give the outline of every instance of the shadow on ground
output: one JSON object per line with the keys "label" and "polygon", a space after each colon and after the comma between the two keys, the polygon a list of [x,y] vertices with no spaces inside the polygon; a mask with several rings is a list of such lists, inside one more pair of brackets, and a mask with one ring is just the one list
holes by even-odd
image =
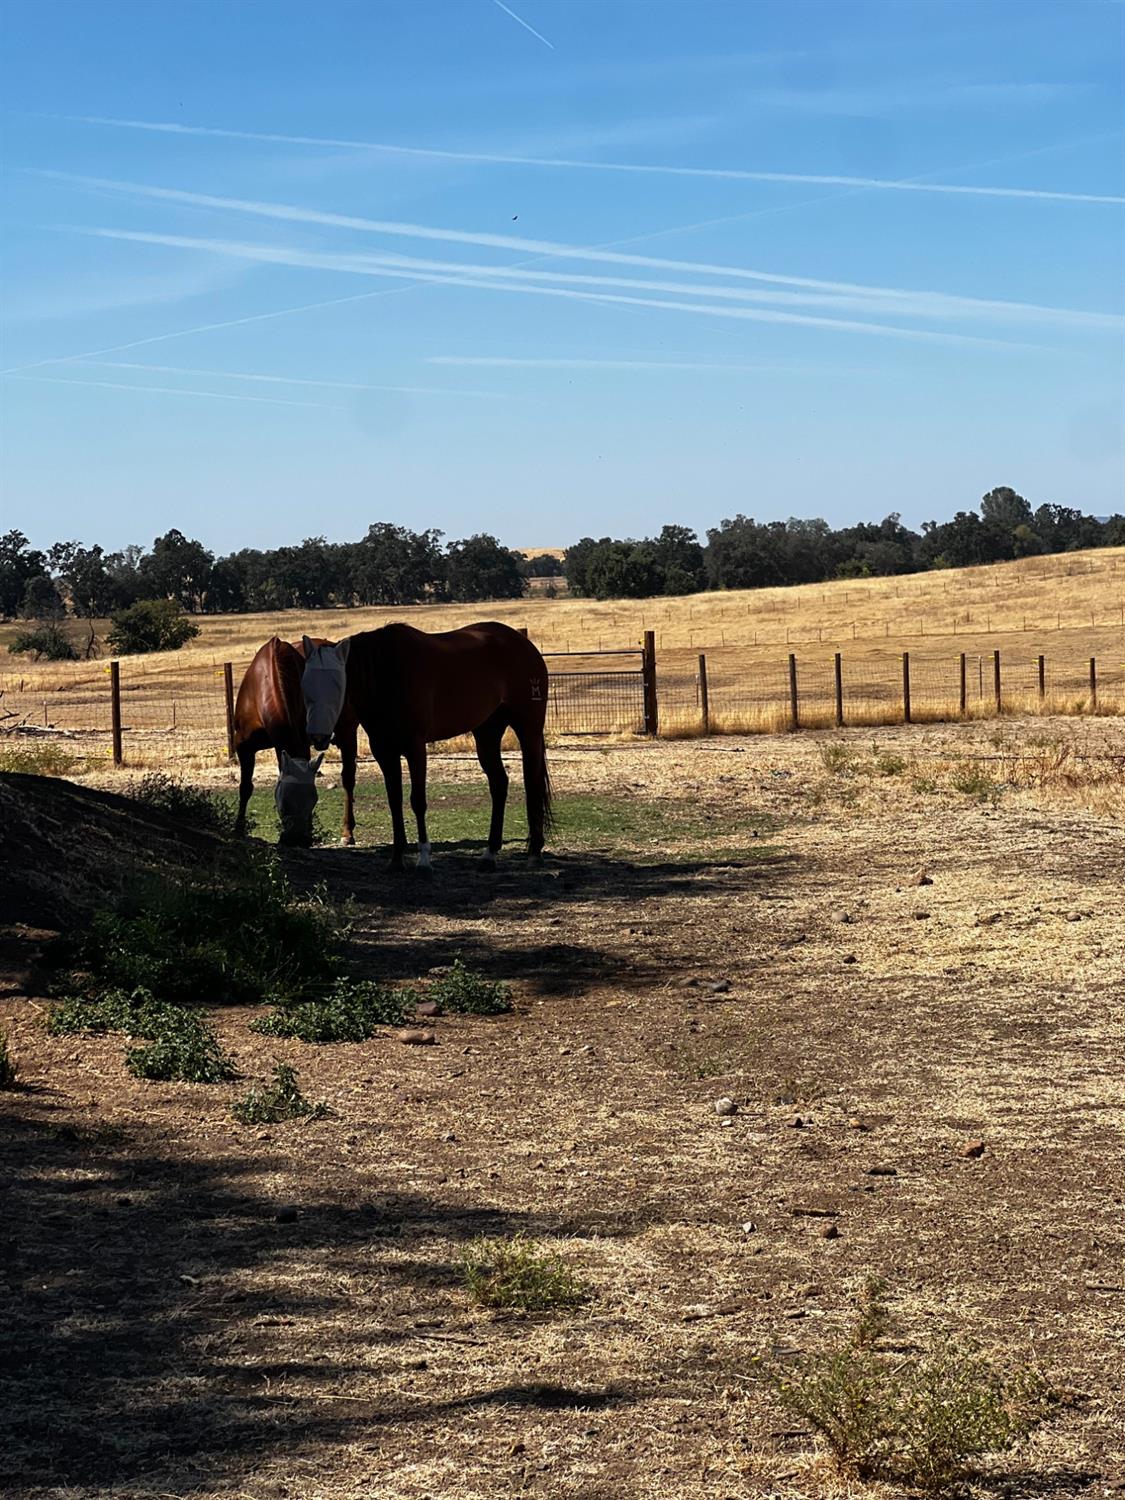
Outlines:
{"label": "shadow on ground", "polygon": [[[445,1411],[506,1404],[549,1410],[603,1407],[641,1399],[628,1386],[587,1390],[550,1384],[497,1385],[484,1380],[439,1402],[412,1402],[390,1389],[389,1380],[442,1336],[472,1345],[474,1338],[435,1332],[450,1315],[449,1296],[435,1310],[433,1288],[458,1280],[456,1260],[443,1264],[410,1255],[411,1246],[438,1238],[455,1244],[479,1235],[557,1232],[558,1222],[477,1205],[452,1193],[446,1201],[396,1192],[350,1203],[308,1201],[292,1224],[277,1221],[278,1202],[247,1180],[264,1165],[243,1154],[176,1156],[155,1132],[126,1137],[66,1125],[63,1105],[44,1090],[21,1101],[24,1118],[0,1118],[4,1213],[0,1242],[5,1287],[4,1360],[0,1370],[0,1489],[90,1489],[112,1484],[131,1494],[162,1488],[181,1495],[202,1482],[243,1477],[270,1455],[298,1453],[304,1445],[351,1442],[393,1424],[425,1424]],[[386,1399],[349,1396],[357,1376],[388,1389]],[[339,1288],[345,1277],[372,1293],[348,1298]]]}

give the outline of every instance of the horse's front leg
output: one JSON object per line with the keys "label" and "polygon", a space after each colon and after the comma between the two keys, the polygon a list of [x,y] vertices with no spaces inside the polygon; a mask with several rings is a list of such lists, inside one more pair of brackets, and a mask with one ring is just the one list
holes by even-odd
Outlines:
{"label": "horse's front leg", "polygon": [[246,819],[247,807],[253,792],[253,780],[256,757],[256,751],[244,743],[238,747],[237,754],[240,765],[240,784],[239,807],[234,832],[238,837],[246,834]]}
{"label": "horse's front leg", "polygon": [[376,758],[383,775],[392,823],[392,844],[391,869],[403,870],[406,845],[406,835],[403,808],[402,770],[400,755],[396,752],[377,753]]}
{"label": "horse's front leg", "polygon": [[418,833],[418,872],[427,875],[432,872],[431,857],[431,848],[428,838],[426,824],[427,801],[426,794],[427,764],[427,749],[424,741],[416,741],[406,753],[411,785],[410,803],[416,820]]}
{"label": "horse's front leg", "polygon": [[345,806],[341,835],[341,844],[352,847],[355,843],[354,792],[357,774],[357,732],[355,728],[337,735],[337,742],[341,751],[342,764],[341,783],[344,793]]}

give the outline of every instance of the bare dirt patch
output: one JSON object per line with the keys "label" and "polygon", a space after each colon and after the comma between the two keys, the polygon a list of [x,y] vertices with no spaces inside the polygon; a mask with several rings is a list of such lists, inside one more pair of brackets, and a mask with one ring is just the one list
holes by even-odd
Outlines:
{"label": "bare dirt patch", "polygon": [[[773,1348],[812,1349],[849,1320],[854,1292],[869,1273],[883,1275],[908,1341],[955,1329],[1045,1369],[1067,1398],[1052,1422],[975,1484],[978,1495],[1104,1496],[1125,1477],[1122,1023],[1125,837],[1112,790],[1001,783],[995,796],[952,791],[948,767],[993,752],[983,729],[715,742],[558,754],[553,772],[560,789],[637,801],[685,798],[713,814],[663,849],[566,848],[540,873],[514,854],[494,879],[476,872],[468,847],[437,848],[434,882],[389,876],[373,851],[314,850],[289,861],[295,882],[322,879],[357,902],[356,966],[376,978],[417,978],[457,956],[514,986],[511,1017],[428,1019],[439,1045],[409,1048],[391,1038],[321,1049],[251,1034],[249,1010],[214,1015],[246,1078],[265,1079],[282,1058],[333,1117],[256,1129],[233,1121],[229,1104],[246,1087],[145,1084],[124,1073],[121,1038],[47,1037],[35,995],[0,1002],[27,1088],[3,1098],[7,1376],[2,1478],[16,1495],[458,1496],[651,1497],[889,1495],[834,1479],[756,1376],[753,1358]],[[486,1313],[466,1297],[458,1257],[471,1239],[520,1232],[545,1240],[595,1289],[592,1302],[547,1318]],[[853,748],[845,771],[821,747],[839,741]],[[476,769],[450,761],[442,778],[476,780]],[[1125,751],[1120,727],[1106,723],[1107,754]]]}

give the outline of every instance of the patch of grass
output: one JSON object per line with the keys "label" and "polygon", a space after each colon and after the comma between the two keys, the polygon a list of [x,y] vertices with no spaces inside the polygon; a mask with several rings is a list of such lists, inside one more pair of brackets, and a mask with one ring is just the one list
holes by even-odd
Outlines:
{"label": "patch of grass", "polygon": [[227,798],[187,784],[183,780],[158,771],[151,771],[127,787],[125,794],[134,800],[189,823],[195,828],[204,828],[227,837],[233,836],[238,808]]}
{"label": "patch of grass", "polygon": [[337,970],[338,926],[328,902],[316,895],[296,900],[279,865],[273,857],[248,850],[245,865],[235,874],[211,874],[179,883],[151,876],[135,879],[115,907],[94,913],[85,935],[72,946],[74,965],[82,977],[72,987],[95,996],[107,990],[147,990],[162,1000],[255,1003],[268,998],[297,996],[333,978]]}
{"label": "patch of grass", "polygon": [[15,1060],[11,1053],[6,1033],[0,1031],[0,1090],[7,1089],[13,1089],[17,1086],[18,1078],[18,1068]]}
{"label": "patch of grass", "polygon": [[136,1077],[151,1080],[211,1083],[224,1081],[237,1076],[231,1059],[223,1052],[211,1027],[193,1010],[158,999],[145,988],[111,990],[93,998],[74,995],[52,1009],[46,1023],[51,1034],[100,1033],[119,1032],[144,1041],[146,1045],[129,1047],[125,1053],[126,1067]]}
{"label": "patch of grass", "polygon": [[907,762],[904,757],[893,752],[881,751],[874,756],[873,764],[876,774],[883,777],[894,777],[902,774],[906,767]]}
{"label": "patch of grass", "polygon": [[542,1312],[575,1307],[589,1299],[589,1288],[556,1252],[542,1249],[537,1243],[519,1234],[509,1238],[478,1239],[468,1245],[462,1254],[462,1267],[466,1289],[477,1304],[484,1307],[511,1311]]}
{"label": "patch of grass", "polygon": [[999,800],[1002,792],[1001,785],[971,762],[965,761],[954,767],[950,777],[950,784],[956,790],[980,802],[996,804]]}
{"label": "patch of grass", "polygon": [[278,1062],[275,1068],[272,1082],[266,1085],[255,1085],[232,1106],[234,1118],[245,1124],[271,1124],[298,1118],[319,1119],[326,1117],[329,1112],[324,1102],[314,1104],[305,1097],[299,1088],[297,1071],[283,1062]]}
{"label": "patch of grass", "polygon": [[[755,836],[772,832],[776,824],[765,816],[731,807],[709,807],[689,798],[678,798],[559,792],[554,800],[559,830],[552,847],[622,853],[706,843],[709,852],[720,844],[742,858]],[[482,776],[478,784],[431,782],[428,788],[428,828],[438,856],[442,845],[465,845],[479,853],[487,838],[490,806],[487,787]],[[358,783],[355,794],[356,836],[361,846],[385,845],[390,825],[382,782],[365,778]],[[276,840],[278,828],[272,789],[262,786],[256,791],[249,806],[262,839]],[[343,818],[343,791],[338,787],[320,788],[316,816],[331,831],[322,837],[332,843]],[[527,838],[526,816],[520,784],[514,777],[505,823],[505,845],[516,846]],[[331,779],[338,778],[338,764],[326,763],[323,773]],[[219,794],[237,805],[236,791]]]}
{"label": "patch of grass", "polygon": [[853,768],[855,753],[851,746],[843,742],[831,741],[822,743],[818,747],[818,754],[825,771],[832,775],[841,776],[848,774]]}
{"label": "patch of grass", "polygon": [[911,787],[914,792],[920,794],[932,794],[938,790],[938,784],[936,780],[932,778],[924,776],[916,776],[911,779]]}
{"label": "patch of grass", "polygon": [[363,1041],[374,1035],[381,1026],[399,1026],[412,1015],[420,996],[412,988],[396,989],[375,982],[338,979],[323,998],[289,1001],[251,1022],[250,1029],[260,1034],[292,1038],[314,1044]]}
{"label": "patch of grass", "polygon": [[932,1492],[945,1491],[968,1475],[974,1461],[989,1453],[1005,1451],[1045,1418],[1051,1394],[1036,1370],[1007,1371],[969,1343],[950,1339],[923,1353],[903,1355],[878,1348],[888,1326],[881,1282],[868,1282],[852,1332],[827,1348],[784,1364],[776,1360],[766,1364],[765,1376],[783,1408],[808,1423],[825,1439],[840,1469],[863,1479],[876,1479]]}
{"label": "patch of grass", "polygon": [[512,1008],[509,986],[502,981],[493,981],[466,968],[461,959],[456,958],[447,975],[441,976],[430,988],[427,998],[438,1001],[444,1008],[454,1013],[490,1016],[510,1012]]}
{"label": "patch of grass", "polygon": [[80,760],[64,751],[57,743],[46,741],[35,743],[18,743],[10,739],[0,745],[0,772],[8,772],[33,775],[62,777],[68,775],[80,764]]}

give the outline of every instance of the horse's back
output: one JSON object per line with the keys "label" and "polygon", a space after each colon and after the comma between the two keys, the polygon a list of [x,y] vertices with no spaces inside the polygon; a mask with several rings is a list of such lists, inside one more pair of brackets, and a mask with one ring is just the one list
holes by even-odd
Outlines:
{"label": "horse's back", "polygon": [[304,654],[294,646],[275,636],[263,644],[256,653],[240,684],[235,709],[236,743],[241,744],[255,737],[265,745],[286,744],[303,722],[300,685]]}
{"label": "horse's back", "polygon": [[349,667],[349,684],[355,683],[355,700],[362,719],[365,707],[381,718],[391,717],[401,733],[418,732],[431,741],[473,731],[502,708],[521,719],[542,720],[547,696],[547,669],[541,654],[528,638],[503,622],[485,621],[442,632],[428,633],[398,622],[353,638]]}

